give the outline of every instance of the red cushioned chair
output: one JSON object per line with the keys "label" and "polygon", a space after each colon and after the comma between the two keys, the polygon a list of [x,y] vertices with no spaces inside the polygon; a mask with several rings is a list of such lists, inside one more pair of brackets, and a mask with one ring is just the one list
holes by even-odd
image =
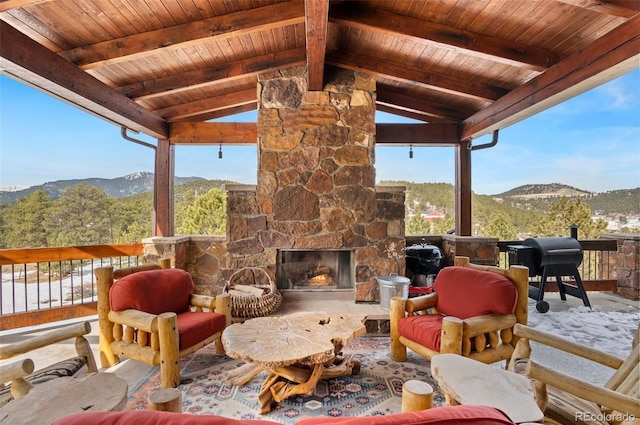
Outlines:
{"label": "red cushioned chair", "polygon": [[517,323],[527,324],[528,299],[528,268],[521,266],[512,266],[507,270],[496,267],[471,264],[467,257],[456,257],[454,266],[441,269],[434,283],[434,293],[410,299],[392,298],[390,308],[391,357],[397,361],[405,361],[407,348],[428,358],[440,353],[455,353],[487,363],[509,360],[517,341],[513,334],[513,326]]}
{"label": "red cushioned chair", "polygon": [[179,359],[215,341],[217,354],[224,354],[221,338],[222,332],[231,322],[231,312],[229,296],[225,294],[214,297],[193,294],[195,286],[189,273],[180,269],[162,268],[156,264],[115,270],[111,267],[97,268],[95,272],[98,290],[99,344],[102,367],[109,367],[119,362],[120,355],[154,366],[160,366],[162,387],[177,387],[180,382]]}

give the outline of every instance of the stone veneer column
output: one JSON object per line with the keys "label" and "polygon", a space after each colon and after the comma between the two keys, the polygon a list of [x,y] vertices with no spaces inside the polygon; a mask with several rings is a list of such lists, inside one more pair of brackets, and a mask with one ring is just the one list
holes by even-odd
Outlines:
{"label": "stone veneer column", "polygon": [[404,271],[404,191],[376,190],[374,160],[375,134],[375,77],[361,73],[328,67],[323,91],[307,91],[306,67],[302,66],[260,76],[258,86],[258,175],[255,195],[236,190],[228,197],[228,251],[236,256],[237,266],[258,265],[267,267],[275,273],[277,249],[351,249],[355,251],[356,271],[356,301],[375,301],[379,299],[375,277]]}
{"label": "stone veneer column", "polygon": [[[616,279],[618,282],[618,289],[617,293],[627,299],[640,300],[640,235],[628,233],[601,234],[600,239],[613,239],[617,241],[617,251],[609,253],[607,265],[599,265],[600,269],[603,270],[603,278],[608,279]],[[602,255],[599,255],[599,261],[602,262]]]}
{"label": "stone veneer column", "polygon": [[447,266],[453,265],[455,256],[464,256],[469,257],[471,263],[496,266],[499,264],[499,249],[497,245],[498,238],[479,236],[468,236],[448,235],[442,235],[443,245],[443,252]]}

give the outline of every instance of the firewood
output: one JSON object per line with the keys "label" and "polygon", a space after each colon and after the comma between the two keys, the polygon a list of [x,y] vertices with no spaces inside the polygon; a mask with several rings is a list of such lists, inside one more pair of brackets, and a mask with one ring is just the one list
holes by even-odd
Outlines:
{"label": "firewood", "polygon": [[234,285],[232,290],[243,292],[243,293],[252,295],[257,296],[262,296],[264,293],[264,289],[253,286],[247,285]]}

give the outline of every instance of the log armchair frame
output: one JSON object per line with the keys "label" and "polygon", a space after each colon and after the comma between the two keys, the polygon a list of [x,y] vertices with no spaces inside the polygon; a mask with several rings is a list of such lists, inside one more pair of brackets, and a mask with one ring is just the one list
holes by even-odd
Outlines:
{"label": "log armchair frame", "polygon": [[[0,347],[0,360],[8,359],[18,355],[23,354],[73,338],[75,339],[75,347],[77,355],[86,359],[87,373],[94,373],[98,371],[91,346],[85,336],[91,332],[91,324],[85,321],[50,330],[40,335]],[[0,367],[0,383],[11,382],[10,392],[14,399],[22,398],[33,388],[33,384],[28,380],[28,376],[34,372],[34,362],[29,358],[8,363]],[[56,367],[53,365],[46,369]]]}
{"label": "log armchair frame", "polygon": [[[179,386],[180,380],[179,359],[213,342],[216,348],[216,354],[223,355],[224,351],[221,340],[222,331],[214,333],[205,339],[189,347],[179,350],[178,320],[176,313],[170,312],[155,315],[132,309],[121,311],[114,311],[110,309],[109,293],[112,286],[118,279],[136,272],[169,268],[169,262],[160,260],[160,265],[152,264],[114,270],[113,267],[102,267],[95,270],[98,292],[99,348],[101,365],[106,368],[119,363],[119,355],[154,366],[160,366],[161,386],[167,388]],[[223,294],[214,297],[195,294],[191,294],[189,304],[192,311],[206,311],[223,314],[226,318],[225,328],[231,323],[231,311],[229,295]]]}
{"label": "log armchair frame", "polygon": [[[514,329],[514,333],[518,336],[519,340],[508,368],[521,374],[522,365],[526,365],[525,374],[536,383],[538,398],[543,398],[545,417],[560,423],[593,423],[589,417],[598,417],[603,419],[598,423],[635,424],[640,423],[640,325],[636,331],[632,344],[632,349],[628,357],[624,359],[590,346],[571,341],[559,336],[518,324]],[[611,376],[602,387],[536,362],[530,359],[531,351],[530,341],[545,345],[569,354],[601,364],[614,370]],[[586,420],[579,422],[581,416]]]}
{"label": "log armchair frame", "polygon": [[506,277],[515,285],[517,292],[516,308],[514,314],[503,315],[497,314],[488,314],[465,319],[449,316],[444,317],[442,322],[441,343],[439,352],[424,346],[401,335],[398,329],[398,320],[411,315],[440,314],[435,309],[438,302],[437,292],[415,298],[405,299],[393,297],[390,303],[391,358],[397,361],[405,361],[407,348],[429,359],[440,353],[451,353],[466,356],[485,363],[492,363],[510,359],[518,338],[513,335],[513,326],[517,323],[527,324],[528,306],[528,268],[523,266],[511,266],[508,270],[494,266],[471,264],[468,257],[456,256],[453,265],[500,274]]}

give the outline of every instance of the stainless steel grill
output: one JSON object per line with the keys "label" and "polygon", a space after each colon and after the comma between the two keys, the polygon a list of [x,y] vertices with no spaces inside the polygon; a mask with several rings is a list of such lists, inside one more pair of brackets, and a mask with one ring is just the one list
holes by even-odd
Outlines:
{"label": "stainless steel grill", "polygon": [[[526,238],[521,245],[514,245],[508,246],[509,260],[510,265],[523,265],[529,267],[529,277],[540,277],[540,281],[530,281],[529,292],[529,297],[536,300],[536,309],[543,313],[549,311],[549,304],[543,299],[548,278],[555,276],[561,299],[566,301],[566,294],[582,299],[585,306],[591,307],[577,267],[583,262],[583,251],[579,242],[574,237],[547,237],[545,238]],[[573,277],[573,282],[564,281],[562,277]]]}

